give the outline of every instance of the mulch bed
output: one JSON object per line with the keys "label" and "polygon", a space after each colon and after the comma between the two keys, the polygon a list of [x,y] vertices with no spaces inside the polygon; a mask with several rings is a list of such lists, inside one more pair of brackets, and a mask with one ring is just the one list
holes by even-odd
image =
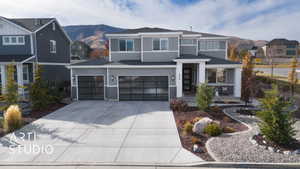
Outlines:
{"label": "mulch bed", "polygon": [[236,111],[238,113],[244,115],[251,116],[255,116],[256,115],[256,111],[252,110],[242,109],[240,109]]}
{"label": "mulch bed", "polygon": [[[204,160],[209,161],[214,161],[212,157],[208,154],[206,149],[205,144],[207,141],[211,136],[204,134],[199,135],[194,133],[192,134],[188,134],[184,133],[183,128],[184,124],[189,121],[191,122],[194,118],[199,117],[208,117],[212,119],[212,120],[219,121],[222,128],[225,127],[229,127],[233,128],[237,132],[247,130],[248,128],[242,124],[232,119],[225,114],[223,113],[222,109],[217,107],[213,107],[210,112],[205,112],[201,111],[194,107],[190,107],[188,111],[186,112],[177,112],[173,111],[177,127],[180,137],[182,145],[184,148],[190,151]],[[201,141],[196,144],[201,148],[203,152],[201,153],[197,153],[193,152],[193,147],[192,138],[195,137],[199,139]]]}
{"label": "mulch bed", "polygon": [[[23,118],[24,126],[47,115],[65,106],[66,106],[66,104],[58,103],[50,105],[48,107],[42,110],[36,111],[38,110],[34,110],[28,115],[23,115]],[[0,137],[2,137],[6,134],[3,128],[2,127],[1,125],[0,128]]]}
{"label": "mulch bed", "polygon": [[281,153],[285,151],[294,151],[298,149],[300,149],[300,142],[297,140],[292,141],[289,145],[279,145],[267,140],[268,139],[266,139],[260,134],[256,135],[254,135],[253,138],[257,143],[258,144],[263,146],[270,147],[274,148],[275,150],[279,150],[280,154]]}

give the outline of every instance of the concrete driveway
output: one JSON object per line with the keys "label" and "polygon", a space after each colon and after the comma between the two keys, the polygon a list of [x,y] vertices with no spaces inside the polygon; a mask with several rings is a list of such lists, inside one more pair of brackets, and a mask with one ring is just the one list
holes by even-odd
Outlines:
{"label": "concrete driveway", "polygon": [[8,135],[0,139],[0,163],[58,163],[97,163],[130,164],[175,164],[199,162],[203,160],[182,148],[173,115],[168,106],[168,102],[117,102],[95,101],[81,101],[73,103],[46,116],[23,128],[19,131]]}

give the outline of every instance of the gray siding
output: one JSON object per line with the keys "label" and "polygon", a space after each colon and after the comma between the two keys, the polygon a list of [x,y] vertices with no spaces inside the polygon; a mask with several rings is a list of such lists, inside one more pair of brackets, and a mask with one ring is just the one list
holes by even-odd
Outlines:
{"label": "gray siding", "polygon": [[[54,32],[52,29],[52,24],[50,24],[40,31],[36,33],[37,47],[37,51],[38,61],[41,62],[65,63],[69,63],[70,61],[70,43],[67,38],[64,34],[60,27],[56,23],[56,29]],[[57,50],[56,54],[50,53],[50,40],[55,40],[56,42],[56,46]]]}
{"label": "gray siding", "polygon": [[[20,35],[25,37],[25,45],[3,45],[3,37],[4,36],[0,35],[0,55],[30,55],[31,53],[31,44],[30,35]],[[14,36],[13,34],[12,36]]]}
{"label": "gray siding", "polygon": [[128,60],[140,60],[141,58],[141,53],[111,53],[111,57],[112,61]]}
{"label": "gray siding", "polygon": [[180,53],[183,54],[188,54],[197,55],[197,46],[181,46],[180,49]]}
{"label": "gray siding", "polygon": [[143,61],[146,62],[168,62],[172,61],[178,57],[178,52],[147,52],[143,53]]}
{"label": "gray siding", "polygon": [[70,70],[65,67],[66,66],[54,65],[42,65],[42,78],[48,81],[54,81],[59,83],[62,82],[66,82],[70,81]]}
{"label": "gray siding", "polygon": [[204,54],[210,56],[219,58],[224,59],[226,58],[226,51],[225,50],[223,51],[199,51],[200,54]]}
{"label": "gray siding", "polygon": [[107,101],[108,100],[118,100],[118,87],[107,87],[104,89],[106,89],[105,93]]}
{"label": "gray siding", "polygon": [[176,87],[170,87],[169,90],[169,95],[170,99],[174,99],[177,98],[176,95],[176,90],[177,92]]}

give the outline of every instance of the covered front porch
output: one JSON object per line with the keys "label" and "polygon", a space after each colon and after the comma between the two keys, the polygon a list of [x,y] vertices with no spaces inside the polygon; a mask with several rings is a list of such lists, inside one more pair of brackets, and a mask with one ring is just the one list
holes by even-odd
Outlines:
{"label": "covered front porch", "polygon": [[8,65],[13,63],[15,72],[14,73],[14,80],[17,82],[18,86],[18,92],[21,98],[23,99],[27,99],[28,97],[28,88],[29,84],[33,82],[34,76],[34,70],[35,66],[34,57],[29,57],[29,56],[25,58],[22,57],[13,59],[14,60],[10,60],[2,61],[1,59],[0,66],[0,86],[1,88],[0,93],[1,95],[5,93],[6,91],[7,80],[8,70]]}
{"label": "covered front porch", "polygon": [[195,100],[197,86],[205,83],[210,86],[214,87],[215,97],[215,102],[223,102],[224,100],[231,101],[237,101],[241,96],[241,65],[233,62],[221,59],[211,57],[207,58],[196,58],[190,59],[184,58],[176,59],[176,74],[177,98],[181,98],[188,101]]}

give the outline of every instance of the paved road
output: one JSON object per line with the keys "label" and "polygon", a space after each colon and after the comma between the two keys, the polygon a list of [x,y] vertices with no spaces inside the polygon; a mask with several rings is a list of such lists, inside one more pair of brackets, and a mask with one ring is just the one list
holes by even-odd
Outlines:
{"label": "paved road", "polygon": [[[89,163],[140,164],[168,164],[181,163],[200,162],[203,160],[182,148],[173,115],[168,106],[168,102],[116,102],[94,101],[83,101],[71,104],[21,129],[20,131],[0,139],[0,164],[7,163],[31,163],[35,164],[44,163]],[[34,132],[36,137],[32,136],[31,132]],[[37,151],[31,151],[35,148],[37,147]],[[25,137],[21,134],[25,132]]]}

